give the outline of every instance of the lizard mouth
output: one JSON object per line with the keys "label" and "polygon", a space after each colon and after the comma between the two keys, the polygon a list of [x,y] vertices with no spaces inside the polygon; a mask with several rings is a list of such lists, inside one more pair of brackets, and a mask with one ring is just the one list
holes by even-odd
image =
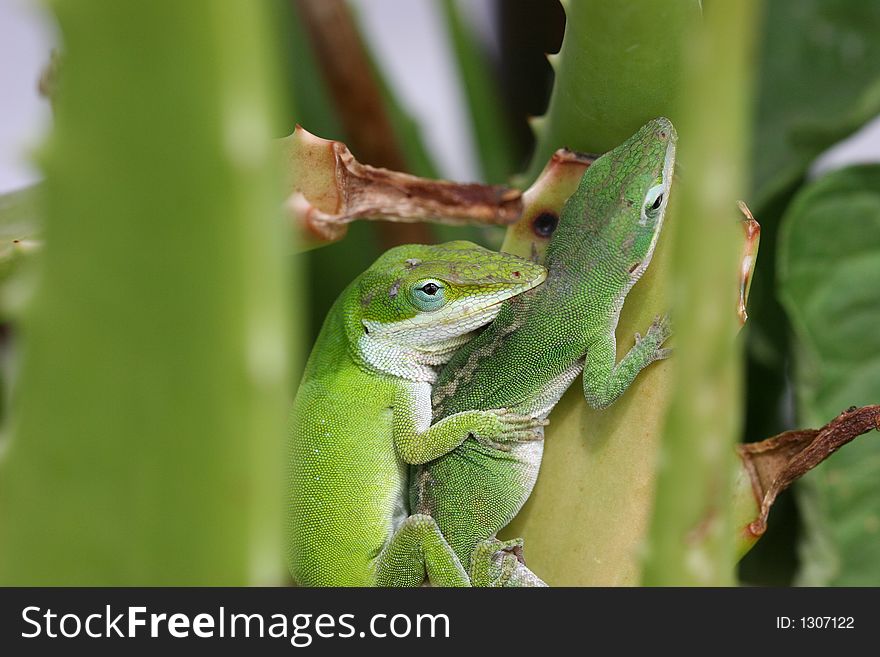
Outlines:
{"label": "lizard mouth", "polygon": [[[502,293],[490,303],[482,305],[469,304],[467,299],[432,313],[426,313],[403,321],[391,323],[371,322],[364,321],[364,324],[371,334],[391,336],[396,335],[403,339],[408,333],[411,338],[406,341],[420,350],[432,353],[443,352],[461,345],[468,340],[468,334],[491,322],[501,311],[503,303],[516,296],[541,284],[546,279],[546,272],[542,272],[539,276],[519,284]],[[478,297],[470,297],[471,302]]]}
{"label": "lizard mouth", "polygon": [[510,299],[539,285],[546,279],[546,273],[542,272],[540,276],[535,279],[512,288],[493,301],[489,304],[466,310],[460,314],[451,314],[437,323],[435,315],[431,323],[436,326],[456,326],[462,324],[469,324],[468,320],[478,319],[483,321],[472,328],[476,328],[493,320],[500,311],[503,304]]}

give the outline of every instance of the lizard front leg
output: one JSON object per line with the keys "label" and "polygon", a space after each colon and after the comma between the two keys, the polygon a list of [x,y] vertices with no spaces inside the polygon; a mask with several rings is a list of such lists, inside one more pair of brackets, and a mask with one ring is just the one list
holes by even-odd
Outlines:
{"label": "lizard front leg", "polygon": [[426,383],[417,383],[401,391],[395,400],[393,412],[393,437],[398,454],[404,462],[414,465],[422,464],[440,457],[459,446],[464,440],[471,436],[496,448],[512,442],[522,442],[541,439],[544,433],[539,429],[547,422],[528,415],[522,415],[503,409],[465,411],[451,415],[433,424],[431,411],[430,386]]}
{"label": "lizard front leg", "polygon": [[634,345],[619,362],[615,364],[616,346],[613,332],[590,346],[587,352],[583,372],[583,387],[586,400],[593,408],[604,408],[614,402],[631,384],[640,371],[652,362],[667,358],[672,351],[661,346],[671,334],[671,327],[668,317],[655,318],[644,337],[636,334]]}

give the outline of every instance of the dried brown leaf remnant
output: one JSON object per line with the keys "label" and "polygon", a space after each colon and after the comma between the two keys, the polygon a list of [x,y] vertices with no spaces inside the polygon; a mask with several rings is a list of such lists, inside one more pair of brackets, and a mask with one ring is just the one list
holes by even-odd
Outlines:
{"label": "dried brown leaf remnant", "polygon": [[521,216],[523,208],[522,192],[503,186],[431,180],[359,163],[344,143],[318,138],[298,126],[292,135],[282,140],[288,176],[286,183],[287,208],[295,227],[309,243],[335,241],[345,234],[347,224],[357,219],[381,219],[407,223],[427,221],[451,224],[472,224],[505,225],[514,222]]}
{"label": "dried brown leaf remnant", "polygon": [[788,431],[757,443],[749,443],[738,446],[738,452],[750,477],[753,491],[759,506],[759,515],[745,527],[746,538],[755,541],[765,532],[769,511],[777,496],[797,479],[826,459],[841,447],[857,437],[874,429],[880,430],[880,404],[848,409],[820,429],[808,429]]}
{"label": "dried brown leaf remnant", "polygon": [[742,253],[739,280],[739,301],[737,310],[741,326],[747,321],[746,305],[753,276],[760,239],[760,225],[755,219],[745,202],[740,200],[738,204],[739,209],[745,218],[742,223],[745,236]]}
{"label": "dried brown leaf remnant", "polygon": [[523,194],[523,207],[521,215],[515,224],[509,227],[501,250],[541,262],[551,237],[558,223],[559,216],[566,201],[574,193],[585,171],[598,156],[583,153],[563,148],[556,151],[547,163],[540,175]]}

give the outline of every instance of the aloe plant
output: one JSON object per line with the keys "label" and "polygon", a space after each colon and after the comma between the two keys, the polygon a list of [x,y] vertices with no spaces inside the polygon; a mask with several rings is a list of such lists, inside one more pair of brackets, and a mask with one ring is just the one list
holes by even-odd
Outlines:
{"label": "aloe plant", "polygon": [[55,126],[39,160],[45,173],[45,247],[37,264],[35,288],[20,323],[21,364],[0,470],[0,580],[5,584],[155,585],[279,583],[280,449],[286,412],[289,329],[277,181],[271,138],[277,126],[277,83],[272,31],[260,3],[217,3],[207,0],[129,5],[106,0],[51,3],[64,40],[64,70],[57,96]]}

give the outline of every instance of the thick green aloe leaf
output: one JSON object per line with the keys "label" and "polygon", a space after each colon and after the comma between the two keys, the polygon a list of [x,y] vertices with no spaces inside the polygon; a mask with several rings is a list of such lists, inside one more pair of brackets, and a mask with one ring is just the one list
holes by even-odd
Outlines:
{"label": "thick green aloe leaf", "polygon": [[[880,398],[880,199],[880,165],[850,167],[830,174],[800,191],[783,219],[779,249],[779,296],[790,318],[795,340],[795,378],[799,425],[818,426],[850,406],[877,403]],[[880,585],[880,441],[867,436],[843,449],[805,478],[799,494],[806,532],[801,548],[802,565],[799,580],[803,584]]]}
{"label": "thick green aloe leaf", "polygon": [[700,19],[700,0],[631,0],[627,2],[600,2],[587,0],[566,2],[566,29],[560,52],[550,58],[556,77],[547,113],[534,123],[537,140],[536,149],[527,174],[529,182],[537,176],[552,153],[562,146],[583,151],[601,153],[611,149],[649,120],[661,113],[676,121],[675,108],[682,82],[681,53],[688,42],[689,32]]}
{"label": "thick green aloe leaf", "polygon": [[278,166],[273,166],[276,94],[274,35],[262,3],[219,3],[208,0],[169,3],[121,3],[112,0],[51,3],[65,47],[64,79],[59,88],[55,126],[41,162],[45,175],[45,246],[38,261],[38,283],[22,319],[20,374],[0,466],[0,583],[35,585],[237,585],[280,582],[281,448],[287,411],[286,376],[288,335]]}
{"label": "thick green aloe leaf", "polygon": [[[679,283],[678,331],[690,336],[675,359],[690,381],[675,378],[675,362],[656,363],[642,373],[629,391],[609,409],[597,411],[587,408],[577,382],[552,413],[544,461],[534,494],[504,536],[524,535],[528,564],[551,584],[638,584],[644,544],[650,530],[653,559],[646,579],[652,583],[729,583],[731,576],[733,530],[727,510],[732,462],[726,458],[737,430],[738,372],[733,348],[735,255],[738,245],[734,200],[742,188],[748,78],[746,65],[753,4],[720,8],[707,23],[708,34],[701,33],[699,2],[674,2],[605,3],[584,1],[566,4],[567,21],[562,50],[552,61],[557,77],[548,113],[537,125],[539,143],[532,169],[541,164],[551,150],[563,145],[601,152],[619,143],[647,119],[660,115],[672,116],[679,128],[685,171],[672,196],[686,202],[672,211],[648,273],[629,294],[617,331],[619,354],[660,314],[668,312],[674,300],[673,270]],[[704,520],[708,531],[700,532],[704,572],[691,574],[681,562],[689,556],[679,537]],[[657,463],[662,441],[668,476],[657,479]],[[690,98],[705,97],[709,113],[700,116]],[[667,424],[666,411],[671,399],[678,399],[674,422]],[[663,512],[651,520],[658,483]],[[696,387],[705,403],[697,408],[688,397]],[[658,562],[671,564],[668,576],[658,572]],[[708,58],[720,73],[700,63]],[[664,427],[676,438],[667,442]],[[694,94],[682,99],[683,88]]]}

